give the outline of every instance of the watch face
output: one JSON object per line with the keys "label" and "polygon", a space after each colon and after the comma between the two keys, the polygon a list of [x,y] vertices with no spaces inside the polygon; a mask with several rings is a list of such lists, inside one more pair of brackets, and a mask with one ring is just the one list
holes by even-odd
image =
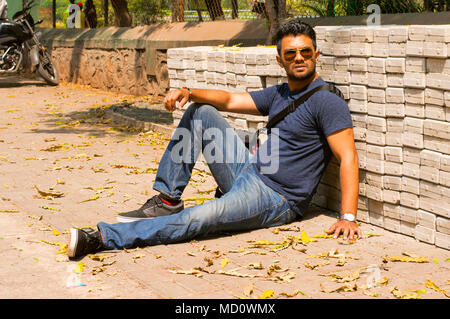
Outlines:
{"label": "watch face", "polygon": [[347,214],[343,214],[342,219],[348,220],[349,221],[353,221],[351,222],[355,221],[355,216],[353,214],[345,213]]}

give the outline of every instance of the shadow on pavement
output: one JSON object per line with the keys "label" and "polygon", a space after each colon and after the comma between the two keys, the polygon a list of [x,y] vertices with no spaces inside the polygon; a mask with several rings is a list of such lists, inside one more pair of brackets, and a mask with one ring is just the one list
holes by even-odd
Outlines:
{"label": "shadow on pavement", "polygon": [[16,88],[28,86],[36,86],[40,87],[49,86],[46,83],[36,78],[30,76],[29,78],[20,77],[15,75],[0,75],[0,88]]}

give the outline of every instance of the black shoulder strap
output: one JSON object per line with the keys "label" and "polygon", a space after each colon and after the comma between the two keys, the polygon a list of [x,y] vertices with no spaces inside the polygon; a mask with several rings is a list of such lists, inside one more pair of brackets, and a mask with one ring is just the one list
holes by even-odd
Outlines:
{"label": "black shoulder strap", "polygon": [[296,108],[310,98],[314,94],[319,91],[323,91],[324,90],[329,91],[337,95],[344,100],[344,97],[341,91],[332,83],[326,83],[328,84],[321,85],[309,91],[301,96],[273,117],[270,120],[266,126],[269,129],[273,127],[283,119],[287,114],[294,112]]}

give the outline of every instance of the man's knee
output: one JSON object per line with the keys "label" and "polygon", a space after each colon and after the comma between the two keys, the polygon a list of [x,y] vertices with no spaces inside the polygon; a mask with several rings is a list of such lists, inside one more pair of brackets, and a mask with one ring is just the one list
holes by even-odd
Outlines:
{"label": "man's knee", "polygon": [[186,111],[193,118],[198,119],[202,119],[206,116],[210,116],[212,114],[219,114],[216,108],[211,105],[207,104],[197,103],[192,103],[188,108]]}

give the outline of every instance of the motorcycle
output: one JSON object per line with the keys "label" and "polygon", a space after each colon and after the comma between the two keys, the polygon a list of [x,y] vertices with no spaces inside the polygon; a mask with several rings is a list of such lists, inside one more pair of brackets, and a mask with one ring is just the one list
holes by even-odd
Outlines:
{"label": "motorcycle", "polygon": [[40,33],[35,31],[35,26],[43,22],[42,20],[35,22],[30,13],[33,4],[35,0],[25,1],[23,6],[23,10],[18,12],[13,16],[13,20],[0,20],[0,74],[19,73],[24,71],[28,66],[31,73],[35,72],[45,80],[49,85],[59,85],[59,73],[52,60],[48,51],[40,42],[38,38]]}

